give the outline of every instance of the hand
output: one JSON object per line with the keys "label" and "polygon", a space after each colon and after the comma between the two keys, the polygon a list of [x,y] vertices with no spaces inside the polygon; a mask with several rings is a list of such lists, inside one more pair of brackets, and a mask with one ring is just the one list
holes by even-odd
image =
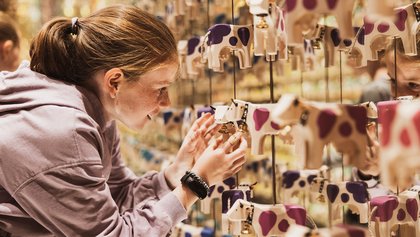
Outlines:
{"label": "hand", "polygon": [[[212,143],[203,153],[197,161],[191,171],[199,176],[210,186],[222,181],[227,178],[238,172],[242,167],[246,160],[245,157],[247,146],[248,146],[246,140],[243,136],[243,132],[238,132],[233,135],[224,143],[220,137]],[[239,141],[239,145],[235,150],[231,151],[236,146]]]}
{"label": "hand", "polygon": [[165,177],[169,184],[173,188],[179,184],[181,178],[187,170],[191,170],[196,160],[200,157],[203,152],[207,147],[209,142],[219,129],[220,129],[221,125],[214,126],[214,117],[209,113],[207,113],[195,121],[185,137],[182,144],[180,149],[174,161],[165,171]]}

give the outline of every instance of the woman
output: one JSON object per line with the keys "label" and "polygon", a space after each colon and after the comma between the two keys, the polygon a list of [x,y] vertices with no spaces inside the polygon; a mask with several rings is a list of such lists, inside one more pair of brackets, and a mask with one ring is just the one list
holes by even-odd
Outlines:
{"label": "woman", "polygon": [[[214,118],[208,114],[197,120],[188,133],[174,162],[162,172],[150,172],[141,177],[137,177],[125,167],[120,157],[118,132],[114,120],[119,120],[131,128],[140,129],[163,108],[170,105],[167,88],[176,78],[178,74],[176,43],[168,28],[156,18],[132,6],[113,6],[102,9],[85,18],[77,19],[58,18],[47,23],[33,39],[30,49],[30,68],[24,62],[15,73],[0,73],[0,228],[14,236],[165,236],[175,224],[186,218],[186,211],[207,189],[206,185],[212,185],[237,172],[245,161],[246,142],[238,133],[225,143],[215,139],[208,143],[219,127],[212,126]],[[238,140],[240,146],[232,151]]]}
{"label": "woman", "polygon": [[[390,41],[391,42],[387,48],[386,53],[385,60],[388,71],[390,78],[391,86],[392,97],[409,96],[418,97],[420,93],[420,71],[418,65],[420,61],[420,57],[418,55],[410,56],[405,54],[401,39],[398,39]],[[417,50],[420,51],[419,43],[417,41]]]}

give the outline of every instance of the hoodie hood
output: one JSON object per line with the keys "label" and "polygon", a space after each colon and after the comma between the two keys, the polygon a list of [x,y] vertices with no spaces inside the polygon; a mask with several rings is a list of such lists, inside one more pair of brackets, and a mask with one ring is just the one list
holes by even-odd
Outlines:
{"label": "hoodie hood", "polygon": [[28,61],[23,61],[17,70],[13,72],[4,71],[0,72],[0,117],[2,113],[16,112],[23,110],[30,110],[41,106],[52,105],[68,107],[80,110],[87,113],[97,122],[100,127],[104,128],[106,123],[104,115],[104,111],[101,103],[96,95],[82,87],[49,78],[42,74],[30,70]]}

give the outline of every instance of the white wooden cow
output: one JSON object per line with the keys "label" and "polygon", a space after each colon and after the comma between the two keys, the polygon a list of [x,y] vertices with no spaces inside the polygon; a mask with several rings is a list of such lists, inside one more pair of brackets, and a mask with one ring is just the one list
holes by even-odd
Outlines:
{"label": "white wooden cow", "polygon": [[212,201],[218,199],[220,200],[224,191],[230,190],[234,188],[235,186],[236,180],[234,177],[230,177],[218,184],[214,185],[210,187],[210,191],[208,195],[205,199],[201,200],[201,204],[200,206],[201,212],[205,214],[209,214],[210,213]]}
{"label": "white wooden cow", "polygon": [[347,205],[352,212],[360,215],[360,223],[368,223],[369,207],[369,195],[366,183],[357,181],[353,182],[351,181],[347,181],[335,183],[331,183],[326,180],[328,179],[320,178],[315,178],[311,185],[311,192],[320,194],[320,200],[327,200],[331,205],[334,220],[339,218],[340,210],[343,205]]}
{"label": "white wooden cow", "polygon": [[227,60],[232,52],[236,52],[235,53],[239,60],[239,65],[241,69],[251,68],[251,49],[253,29],[251,25],[238,25],[220,24],[216,24],[209,29],[207,35],[206,33],[207,39],[205,43],[203,43],[209,48],[205,49],[208,59],[208,67],[216,72],[220,72],[224,71],[223,66],[223,62]]}
{"label": "white wooden cow", "polygon": [[228,233],[234,236],[244,236],[244,234],[252,233],[254,229],[256,237],[269,236],[284,236],[291,224],[305,225],[306,215],[306,210],[300,206],[294,205],[288,205],[278,204],[274,205],[268,204],[259,204],[250,202],[243,200],[237,200],[226,214],[228,222]]}
{"label": "white wooden cow", "polygon": [[400,225],[406,224],[413,229],[416,236],[420,233],[419,207],[420,201],[419,202],[420,186],[415,186],[405,191],[396,196],[392,195],[373,198],[370,203],[370,208],[372,213],[371,220],[374,223],[370,225],[372,233],[379,237],[385,237],[392,236],[391,230],[395,225],[402,224]]}
{"label": "white wooden cow", "polygon": [[347,105],[330,103],[310,102],[305,101],[292,94],[283,94],[272,114],[272,119],[281,126],[298,124],[299,130],[298,137],[293,137],[296,145],[298,139],[303,146],[299,149],[305,151],[300,155],[307,169],[316,169],[321,167],[324,146],[332,141],[338,152],[345,153],[348,157],[348,162],[354,165],[363,171],[369,172],[367,150],[369,142],[366,128],[367,122],[367,115],[366,108],[362,106]]}
{"label": "white wooden cow", "polygon": [[185,61],[186,65],[187,73],[189,78],[194,79],[199,75],[199,69],[203,67],[204,66],[203,61],[203,53],[205,53],[200,51],[206,49],[203,47],[201,47],[203,43],[204,39],[204,37],[192,37],[187,41]]}
{"label": "white wooden cow", "polygon": [[303,40],[302,35],[302,31],[310,29],[314,29],[316,24],[321,16],[330,15],[335,16],[339,29],[342,30],[342,38],[353,38],[352,17],[352,13],[355,0],[338,0],[334,1],[326,0],[313,1],[303,0],[286,0],[286,30],[289,44],[301,44]]}
{"label": "white wooden cow", "polygon": [[236,201],[241,200],[249,201],[250,202],[253,197],[253,185],[245,184],[240,184],[237,188],[225,191],[222,194],[221,201],[222,199],[222,233],[227,234],[229,233],[228,228],[228,218],[226,214],[231,207],[233,206]]}
{"label": "white wooden cow", "polygon": [[269,0],[248,0],[246,1],[249,6],[250,13],[253,14],[254,38],[254,55],[259,56],[266,56],[266,61],[274,61],[277,54],[279,53],[279,59],[287,59],[287,35],[285,29],[285,21],[284,12],[273,2],[269,3]]}
{"label": "white wooden cow", "polygon": [[343,39],[340,37],[340,33],[339,29],[334,27],[318,24],[317,24],[314,30],[308,32],[303,36],[307,39],[314,40],[318,43],[323,43],[324,54],[326,66],[334,66],[335,64],[336,56],[339,50],[343,50],[347,47],[351,46],[352,42],[351,40]]}
{"label": "white wooden cow", "polygon": [[364,18],[365,44],[368,48],[366,51],[368,61],[369,60],[378,60],[378,56],[377,52],[385,47],[384,43],[382,47],[378,48],[378,40],[382,40],[382,38],[393,37],[401,38],[404,50],[406,55],[417,55],[416,38],[419,23],[416,19],[416,15],[413,8],[413,4],[409,4],[409,5],[398,8],[395,9],[395,20],[383,19],[379,19],[375,21],[372,21],[367,17]]}
{"label": "white wooden cow", "polygon": [[335,225],[330,228],[323,228],[312,230],[307,227],[298,225],[292,225],[286,233],[285,237],[371,237],[371,233],[367,229],[360,226],[340,224],[339,225]]}
{"label": "white wooden cow", "polygon": [[235,122],[238,121],[245,120],[246,125],[251,138],[251,154],[255,154],[259,155],[263,154],[263,145],[264,139],[266,135],[280,135],[280,128],[277,123],[273,122],[271,118],[270,114],[273,110],[277,104],[255,104],[248,102],[240,100],[233,100],[232,104],[226,112],[225,118],[229,121]]}
{"label": "white wooden cow", "polygon": [[314,179],[317,178],[326,177],[325,171],[329,168],[324,165],[321,169],[305,170],[287,170],[281,173],[281,178],[282,176],[281,182],[282,188],[280,189],[283,193],[283,203],[290,203],[292,196],[299,194],[297,193],[302,193],[309,197],[310,191],[310,186]]}
{"label": "white wooden cow", "polygon": [[415,181],[415,174],[420,168],[420,101],[387,101],[378,103],[379,115],[379,122],[381,126],[380,147],[380,159],[381,177],[385,185],[395,192],[399,187],[399,190],[404,190],[412,186]]}

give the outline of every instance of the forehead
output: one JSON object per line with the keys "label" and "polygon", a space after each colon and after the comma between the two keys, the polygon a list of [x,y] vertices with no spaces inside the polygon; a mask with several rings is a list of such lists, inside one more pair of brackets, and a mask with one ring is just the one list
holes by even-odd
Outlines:
{"label": "forehead", "polygon": [[166,64],[154,70],[147,72],[141,77],[145,80],[141,80],[139,81],[147,82],[151,83],[155,85],[166,85],[170,84],[175,81],[178,76],[178,65],[176,64]]}

